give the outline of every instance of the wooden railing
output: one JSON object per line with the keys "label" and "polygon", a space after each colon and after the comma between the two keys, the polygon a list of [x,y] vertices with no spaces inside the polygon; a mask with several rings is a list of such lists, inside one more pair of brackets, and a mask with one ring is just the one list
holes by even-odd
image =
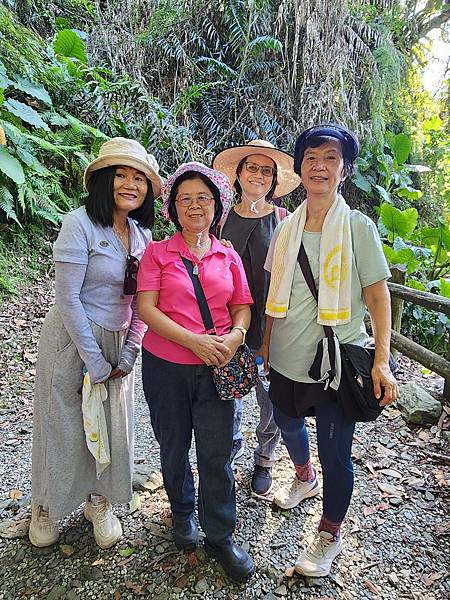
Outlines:
{"label": "wooden railing", "polygon": [[410,302],[424,307],[450,316],[450,299],[434,294],[413,289],[404,285],[404,273],[396,269],[392,269],[392,281],[387,283],[391,294],[392,312],[392,328],[391,345],[393,349],[418,362],[432,371],[440,375],[445,379],[444,392],[444,397],[450,400],[450,342],[448,348],[447,359],[423,347],[400,333],[401,319],[404,301]]}

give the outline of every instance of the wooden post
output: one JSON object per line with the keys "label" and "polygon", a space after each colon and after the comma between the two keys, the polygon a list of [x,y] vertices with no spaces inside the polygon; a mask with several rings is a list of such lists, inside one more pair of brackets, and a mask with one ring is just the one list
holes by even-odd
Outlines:
{"label": "wooden post", "polygon": [[[450,377],[446,377],[444,385],[443,395],[446,400],[450,400]],[[450,361],[450,337],[448,341],[447,352],[447,360]]]}
{"label": "wooden post", "polygon": [[[401,328],[402,316],[404,300],[395,295],[391,295],[391,314],[392,312],[391,325],[392,329],[397,332],[400,332]],[[405,285],[406,276],[406,272],[400,270],[396,268],[391,268],[392,277],[391,281],[398,284]],[[397,350],[391,346],[391,351],[394,357],[398,354]]]}

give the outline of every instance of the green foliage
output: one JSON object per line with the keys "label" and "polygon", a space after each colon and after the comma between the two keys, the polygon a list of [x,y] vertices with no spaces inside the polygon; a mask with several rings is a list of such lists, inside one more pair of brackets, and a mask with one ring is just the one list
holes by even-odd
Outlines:
{"label": "green foliage", "polygon": [[386,142],[382,151],[376,144],[370,144],[364,148],[361,154],[356,161],[357,170],[352,179],[353,184],[364,193],[365,203],[371,206],[375,206],[381,202],[394,204],[402,208],[409,205],[410,201],[420,199],[424,193],[415,187],[410,173],[416,173],[427,169],[419,165],[411,165],[405,163],[411,151],[411,138],[403,133],[396,134],[386,131]]}
{"label": "green foliage", "polygon": [[[79,83],[71,77],[66,68],[67,64],[62,65],[55,59],[51,48],[47,49],[37,36],[27,30],[31,44],[23,44],[24,29],[15,21],[12,14],[0,7],[0,26],[7,22],[8,47],[14,45],[17,61],[13,64],[0,48],[0,126],[5,133],[7,146],[0,146],[0,219],[27,225],[46,221],[56,224],[61,220],[63,214],[77,205],[82,192],[81,186],[82,172],[92,156],[91,149],[97,152],[99,144],[108,139],[106,135],[67,112],[65,98],[70,80],[75,91]],[[73,32],[61,31],[56,46],[59,52],[65,52],[65,59],[79,61],[86,58],[83,41]]]}
{"label": "green foliage", "polygon": [[25,182],[25,177],[23,169],[19,161],[14,157],[10,154],[7,148],[0,146],[0,170],[16,183],[21,184]]}
{"label": "green foliage", "polygon": [[[379,209],[380,218],[378,225],[381,234],[388,243],[382,244],[389,266],[405,271],[407,275],[407,285],[417,290],[428,291],[450,298],[450,230],[444,219],[439,219],[437,228],[425,227],[417,229],[418,215],[416,208],[410,208],[402,211],[385,202]],[[450,331],[450,320],[446,315],[427,310],[419,306],[406,303],[401,324],[405,333],[426,347],[447,357],[447,341]]]}
{"label": "green foliage", "polygon": [[381,222],[388,232],[388,241],[393,242],[396,237],[402,237],[409,238],[410,235],[416,227],[418,218],[418,211],[414,208],[409,208],[402,211],[385,202],[380,208],[380,214]]}
{"label": "green foliage", "polygon": [[83,64],[87,65],[87,59],[85,47],[83,42],[77,34],[73,30],[67,29],[63,29],[58,32],[54,41],[53,46],[56,55],[68,58],[74,58]]}
{"label": "green foliage", "polygon": [[23,121],[39,129],[43,129],[46,131],[50,131],[49,127],[42,119],[38,112],[30,106],[19,101],[14,99],[8,99],[3,106],[12,114],[18,117]]}

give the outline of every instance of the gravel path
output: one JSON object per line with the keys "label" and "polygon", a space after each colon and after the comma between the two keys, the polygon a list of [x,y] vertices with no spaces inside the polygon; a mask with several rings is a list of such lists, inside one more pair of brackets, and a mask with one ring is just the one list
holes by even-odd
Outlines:
{"label": "gravel path", "polygon": [[[167,498],[156,478],[149,491],[139,492],[140,509],[131,514],[128,507],[117,507],[125,530],[123,540],[115,547],[105,551],[98,548],[93,539],[91,525],[85,521],[80,510],[64,520],[58,545],[42,549],[33,548],[27,539],[0,540],[0,599],[11,600],[21,598],[125,600],[142,597],[163,600],[175,598],[238,599],[299,599],[304,598],[368,600],[375,599],[441,600],[450,597],[448,570],[449,542],[448,461],[436,459],[447,450],[438,427],[410,429],[395,408],[390,408],[377,422],[358,426],[353,450],[356,475],[355,492],[344,530],[344,551],[327,579],[307,579],[284,572],[294,564],[298,553],[320,518],[320,496],[306,501],[300,507],[288,512],[276,509],[270,502],[252,497],[249,490],[257,418],[256,399],[249,395],[246,404],[244,434],[246,438],[246,450],[236,469],[238,508],[237,542],[250,550],[257,567],[257,574],[245,585],[232,585],[217,564],[207,559],[201,549],[189,555],[178,552],[171,540]],[[34,283],[31,289],[33,299],[14,299],[2,304],[0,319],[0,346],[2,353],[0,380],[0,520],[11,517],[30,490],[31,422],[34,366],[39,327],[52,298],[51,278],[45,277]],[[142,471],[157,471],[159,467],[158,449],[151,430],[148,412],[139,382],[137,390],[136,432],[136,468]],[[291,479],[292,470],[285,447],[280,445],[279,458],[274,469],[274,489]],[[421,378],[418,367],[413,374],[404,360],[400,379]],[[425,385],[439,391],[443,381],[427,378]],[[317,457],[312,434],[313,456]],[[309,423],[314,433],[314,419]]]}

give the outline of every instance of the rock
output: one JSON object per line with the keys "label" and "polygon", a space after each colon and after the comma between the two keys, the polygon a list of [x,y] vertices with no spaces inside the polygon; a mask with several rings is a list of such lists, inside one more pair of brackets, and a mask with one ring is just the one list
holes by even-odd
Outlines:
{"label": "rock", "polygon": [[262,600],[278,600],[277,596],[275,596],[272,592],[268,592],[265,596],[264,595]]}
{"label": "rock", "polygon": [[135,465],[135,469],[133,475],[133,489],[140,491],[156,491],[163,486],[162,476],[160,471],[156,471],[150,467],[150,465],[141,464]]}
{"label": "rock", "polygon": [[388,579],[391,584],[395,586],[398,586],[399,582],[399,579],[396,573],[395,572],[391,572],[388,576]]}
{"label": "rock", "polygon": [[75,542],[79,541],[80,537],[80,533],[77,529],[73,528],[71,528],[64,533],[64,540],[65,544],[70,545],[74,544]]}
{"label": "rock", "polygon": [[46,597],[46,600],[57,600],[65,595],[66,591],[65,587],[60,585],[55,585],[50,592]]}
{"label": "rock", "polygon": [[80,596],[78,594],[76,590],[72,589],[65,595],[66,600],[80,600]]}
{"label": "rock", "polygon": [[80,580],[74,579],[71,583],[70,585],[74,588],[81,588],[83,587],[83,583]]}
{"label": "rock", "polygon": [[287,588],[285,585],[281,585],[275,590],[274,594],[277,596],[286,596],[287,594]]}
{"label": "rock", "polygon": [[209,590],[209,584],[206,578],[202,578],[204,579],[199,580],[195,586],[195,592],[199,594],[203,594],[205,592]]}
{"label": "rock", "polygon": [[307,577],[306,575],[305,579],[306,585],[309,587],[321,587],[325,581],[325,578],[315,577]]}
{"label": "rock", "polygon": [[441,415],[442,409],[441,403],[413,381],[400,386],[400,396],[397,402],[398,407],[406,421],[409,423],[417,424],[436,423]]}
{"label": "rock", "polygon": [[401,504],[402,503],[402,499],[398,497],[390,497],[389,499],[389,503],[395,506],[397,506]]}
{"label": "rock", "polygon": [[24,548],[19,548],[15,554],[13,559],[15,563],[21,563],[24,559],[26,555],[26,552]]}
{"label": "rock", "polygon": [[75,551],[73,546],[65,544],[59,546],[59,553],[62,558],[69,558],[74,552]]}
{"label": "rock", "polygon": [[97,567],[93,566],[85,565],[80,566],[80,579],[83,581],[97,581],[103,579],[103,573],[101,569]]}

